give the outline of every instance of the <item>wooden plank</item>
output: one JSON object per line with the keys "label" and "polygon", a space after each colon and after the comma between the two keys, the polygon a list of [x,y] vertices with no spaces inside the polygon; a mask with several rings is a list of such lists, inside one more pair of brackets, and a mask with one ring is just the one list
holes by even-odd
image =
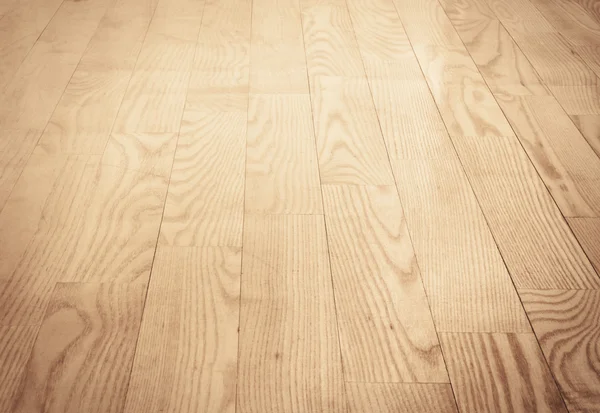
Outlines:
{"label": "wooden plank", "polygon": [[341,351],[344,362],[344,373],[346,380],[361,382],[447,382],[448,379],[433,322],[398,195],[394,186],[382,187],[366,187],[325,185],[323,189],[328,241],[340,336]]}
{"label": "wooden plank", "polygon": [[[200,30],[203,10],[202,4],[189,0],[177,0],[174,4],[170,1],[159,1],[156,11],[157,19],[151,22],[134,71],[117,116],[113,131],[121,133],[177,133],[179,129],[185,104],[195,51],[194,41]],[[180,25],[182,20],[189,24]]]}
{"label": "wooden plank", "polygon": [[591,45],[600,43],[600,22],[595,20],[581,5],[576,2],[565,2],[553,0],[532,0],[533,4],[561,35],[567,39],[570,44],[577,45]]}
{"label": "wooden plank", "polygon": [[574,115],[570,116],[572,121],[577,127],[586,139],[588,143],[592,148],[596,154],[600,157],[600,114],[596,115]]}
{"label": "wooden plank", "polygon": [[186,111],[176,153],[165,207],[160,240],[162,244],[182,246],[241,246],[244,205],[245,151],[246,139],[246,112],[200,112]]}
{"label": "wooden plank", "polygon": [[457,412],[451,386],[443,384],[407,384],[385,383],[348,383],[346,387],[349,403],[349,413],[366,413],[370,412],[389,413],[426,413],[431,412],[450,413]]}
{"label": "wooden plank", "polygon": [[108,165],[117,166],[121,168],[140,172],[144,174],[150,174],[168,178],[170,177],[177,141],[178,135],[174,133],[135,133],[123,134],[115,133],[110,136],[102,157],[102,163]]}
{"label": "wooden plank", "polygon": [[348,184],[389,185],[394,183],[387,159],[387,152],[379,126],[367,79],[358,78],[319,77],[313,88],[313,111],[321,178],[323,184]]}
{"label": "wooden plank", "polygon": [[308,93],[308,80],[305,56],[300,4],[298,0],[258,0],[253,2],[251,60],[250,89],[252,93]]}
{"label": "wooden plank", "polygon": [[555,383],[533,334],[508,334],[504,333],[486,334],[441,333],[440,338],[447,362],[453,388],[460,411],[467,412],[475,411],[498,412],[514,411],[531,412],[567,412]]}
{"label": "wooden plank", "polygon": [[547,95],[548,91],[534,69],[508,32],[490,8],[486,0],[441,0],[441,3],[461,38],[470,55],[491,91],[495,93],[503,91],[515,95]]}
{"label": "wooden plank", "polygon": [[147,298],[124,413],[151,412],[177,413],[182,412],[231,413],[235,412],[235,397],[237,360],[241,255],[237,249],[213,247],[196,248],[178,247],[158,247]]}
{"label": "wooden plank", "polygon": [[437,331],[442,332],[529,332],[530,328],[510,278],[468,181],[457,159],[448,160],[438,159],[434,160],[397,160],[392,162],[403,207],[431,308]]}
{"label": "wooden plank", "polygon": [[318,77],[323,76],[364,76],[364,70],[359,50],[356,41],[351,19],[345,3],[333,0],[327,0],[316,2],[309,0],[301,0],[302,21],[307,64],[312,88]]}
{"label": "wooden plank", "polygon": [[535,6],[531,1],[511,0],[486,0],[490,8],[500,20],[509,33],[515,38],[532,33],[556,33],[556,31],[550,23]]}
{"label": "wooden plank", "polygon": [[565,399],[570,412],[590,412],[596,410],[600,403],[600,364],[597,356],[600,339],[600,291],[538,291],[530,290],[521,292],[521,298],[551,370]]}
{"label": "wooden plank", "polygon": [[515,39],[520,48],[536,70],[542,80],[546,85],[551,86],[594,85],[598,84],[598,77],[584,62],[580,57],[572,52],[571,47],[563,37],[558,33],[551,32],[549,33],[531,33],[519,36]]}
{"label": "wooden plank", "polygon": [[237,404],[239,412],[345,412],[346,406],[339,345],[335,319],[335,307],[329,267],[324,220],[322,216],[308,215],[285,215],[257,216],[247,215],[245,219],[241,297],[241,314]]}
{"label": "wooden plank", "polygon": [[28,160],[39,137],[41,132],[37,130],[29,130],[0,130],[0,211],[2,210],[8,199]]}
{"label": "wooden plank", "polygon": [[456,137],[454,141],[467,174],[517,289],[574,289],[599,288],[600,282],[586,257],[573,236],[560,212],[516,138],[512,137],[499,138],[491,137]]}
{"label": "wooden plank", "polygon": [[12,412],[44,411],[50,413],[73,413],[82,411],[104,413],[120,412],[123,406],[141,318],[146,288],[144,284],[65,284],[59,283],[56,287],[33,349],[25,377],[22,382]]}
{"label": "wooden plank", "polygon": [[[60,160],[54,165],[39,165],[41,174],[48,168],[57,168],[56,179],[41,180],[40,184],[48,183],[51,187],[47,194],[34,185],[29,192],[22,190],[29,198],[30,202],[24,201],[32,209],[24,209],[23,212],[33,210],[39,219],[33,219],[26,226],[30,234],[23,233],[24,238],[15,252],[22,252],[7,262],[9,271],[3,272],[0,281],[0,300],[3,304],[0,308],[0,325],[33,325],[41,323],[47,305],[55,285],[70,262],[70,257],[77,248],[77,235],[80,231],[79,221],[88,199],[85,195],[93,178],[94,169],[88,166],[88,157],[71,156],[66,160]],[[34,170],[31,177],[40,176]]]}
{"label": "wooden plank", "polygon": [[18,71],[19,67],[36,42],[43,31],[63,2],[62,0],[39,0],[15,1],[3,1],[0,5],[0,57],[0,91],[6,87]]}
{"label": "wooden plank", "polygon": [[101,154],[105,146],[127,88],[149,24],[156,6],[156,0],[126,0],[116,2],[109,9],[101,21],[54,112],[39,142],[37,152],[48,154],[64,153],[87,154]]}
{"label": "wooden plank", "polygon": [[310,98],[308,94],[296,95],[251,95],[248,118],[246,168],[245,213],[275,214],[280,213],[303,214],[322,214],[321,190],[312,119]]}
{"label": "wooden plank", "polygon": [[535,167],[565,216],[597,216],[600,212],[600,160],[586,140],[579,132],[554,98],[549,96],[508,97],[510,96],[499,96],[499,101],[524,148]]}
{"label": "wooden plank", "polygon": [[96,2],[64,1],[21,65],[10,83],[0,95],[0,100],[4,103],[0,109],[0,128],[21,129],[43,129],[50,118],[55,107],[76,68],[78,63],[108,6],[109,0],[103,0]]}
{"label": "wooden plank", "polygon": [[597,241],[600,235],[600,218],[567,218],[568,223],[575,236],[581,245],[586,254],[595,268],[597,273],[600,275],[600,245]]}
{"label": "wooden plank", "polygon": [[593,114],[600,115],[600,86],[575,86],[555,86],[551,87],[552,92],[567,114],[572,115],[591,115]]}
{"label": "wooden plank", "polygon": [[408,80],[384,78],[373,78],[369,77],[369,81],[384,140],[390,157],[394,159],[429,159],[454,157],[455,153],[445,125],[425,80]]}
{"label": "wooden plank", "polygon": [[2,371],[0,374],[0,407],[1,411],[10,412],[14,402],[29,358],[36,336],[38,330],[38,326],[14,326],[10,327],[0,327],[0,366],[2,366]]}

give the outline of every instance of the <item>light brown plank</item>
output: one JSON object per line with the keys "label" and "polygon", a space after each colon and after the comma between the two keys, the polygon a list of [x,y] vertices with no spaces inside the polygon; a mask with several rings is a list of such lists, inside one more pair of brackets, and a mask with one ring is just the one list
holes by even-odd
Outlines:
{"label": "light brown plank", "polygon": [[305,56],[300,4],[299,0],[257,0],[252,3],[253,8],[252,25],[250,91],[254,93],[308,93],[308,80]]}
{"label": "light brown plank", "polygon": [[244,200],[245,155],[247,112],[190,112],[185,113],[172,171],[161,230],[161,244],[185,246],[241,246]]}
{"label": "light brown plank", "polygon": [[37,334],[38,326],[15,326],[11,327],[0,327],[0,366],[2,366],[2,371],[0,374],[0,409],[5,412],[10,412],[15,399],[26,368],[27,362]]}
{"label": "light brown plank", "polygon": [[241,308],[240,340],[237,411],[241,413],[252,412],[343,412],[346,408],[343,386],[342,368],[336,326],[334,301],[328,259],[324,220],[322,216],[299,215],[291,216],[257,216],[247,215],[245,219]]}
{"label": "light brown plank", "polygon": [[509,33],[515,38],[532,33],[556,33],[555,29],[535,6],[531,1],[511,0],[486,0],[488,4],[495,14],[500,20]]}
{"label": "light brown plank", "polygon": [[460,412],[504,412],[508,411],[531,412],[567,412],[555,383],[533,334],[479,334],[441,333],[440,338],[447,362],[451,380]]}
{"label": "light brown plank", "polygon": [[503,91],[507,93],[521,95],[545,95],[549,93],[534,69],[490,7],[486,0],[442,0],[441,3],[464,43],[466,48],[491,91],[495,93]]}
{"label": "light brown plank", "polygon": [[348,383],[346,387],[348,396],[349,413],[367,413],[371,412],[388,413],[426,413],[433,412],[448,413],[457,412],[456,406],[450,385],[440,384],[400,384],[378,383]]}
{"label": "light brown plank", "polygon": [[454,141],[463,164],[505,262],[518,289],[544,289],[599,288],[600,282],[588,260],[573,236],[558,208],[547,191],[516,138],[512,137],[456,137]]}
{"label": "light brown plank", "polygon": [[280,213],[303,214],[322,214],[321,190],[312,119],[310,98],[308,94],[294,95],[255,95],[251,95],[248,118],[245,205],[245,213],[275,214]]}
{"label": "light brown plank", "polygon": [[574,124],[576,125],[596,154],[600,157],[600,114],[596,115],[576,115],[570,116]]}
{"label": "light brown plank", "polygon": [[516,97],[500,96],[499,101],[524,148],[535,167],[565,216],[598,216],[600,212],[600,160],[586,140],[580,133],[556,100],[551,96],[534,96]]}
{"label": "light brown plank", "polygon": [[145,284],[59,284],[56,287],[42,324],[27,367],[27,372],[12,410],[16,413],[38,411],[62,413],[73,413],[82,411],[103,413],[120,412],[123,406],[144,303]]}
{"label": "light brown plank", "polygon": [[107,144],[101,161],[103,164],[115,166],[125,169],[137,171],[146,174],[158,175],[166,178],[170,177],[178,136],[176,133],[133,133],[125,134],[113,133],[110,137]]}
{"label": "light brown plank", "polygon": [[124,413],[149,412],[180,413],[186,412],[230,413],[235,411],[235,400],[238,336],[241,254],[236,249],[212,247],[202,248],[172,247],[158,247],[139,337]]}
{"label": "light brown plank", "polygon": [[326,0],[315,2],[311,0],[300,0],[308,73],[311,78],[311,88],[316,87],[313,83],[321,76],[364,76],[364,70],[352,25],[352,21],[345,3],[334,0]]}
{"label": "light brown plank", "polygon": [[589,115],[593,114],[600,115],[600,86],[553,86],[551,88],[552,92],[567,114],[572,115]]}
{"label": "light brown plank", "polygon": [[361,78],[319,77],[313,88],[313,111],[321,178],[323,184],[344,184],[389,185],[394,183],[387,159],[387,153],[370,92],[367,79]]}
{"label": "light brown plank", "polygon": [[[1,58],[0,63],[0,92],[12,80],[19,67],[35,43],[62,3],[62,0],[41,0],[15,1],[3,1],[0,7],[2,11],[0,15],[0,54]],[[30,12],[35,9],[35,13]]]}
{"label": "light brown plank", "polygon": [[600,291],[537,291],[531,290],[521,292],[521,297],[543,351],[565,399],[570,412],[594,412],[600,404]]}
{"label": "light brown plank", "polygon": [[0,128],[23,129],[43,129],[50,118],[81,57],[107,8],[109,1],[105,0],[91,3],[70,0],[63,3],[22,63],[11,82],[0,95],[0,101],[4,102],[0,109]]}
{"label": "light brown plank", "polygon": [[[57,163],[44,165],[40,162],[38,171],[32,171],[31,178],[44,174],[50,169],[55,179],[43,179],[38,183],[42,185],[47,183],[50,187],[48,191],[40,191],[38,186],[32,186],[29,191],[21,190],[26,197],[24,212],[33,212],[32,221],[23,226],[28,231],[20,234],[25,238],[19,242],[20,246],[11,252],[16,254],[5,264],[8,271],[1,273],[0,286],[0,325],[33,325],[41,323],[43,316],[56,282],[63,276],[64,270],[70,263],[70,257],[77,248],[77,236],[80,230],[79,223],[88,199],[85,195],[93,179],[94,169],[87,164],[89,158],[72,156],[66,160],[60,159]],[[29,173],[26,168],[24,175]]]}
{"label": "light brown plank", "polygon": [[447,382],[447,376],[433,322],[401,206],[395,187],[366,187],[325,185],[323,189],[328,242],[329,246],[345,377],[348,381],[369,382]]}
{"label": "light brown plank", "polygon": [[0,130],[0,211],[2,210],[8,199],[28,160],[39,137],[41,132],[36,130]]}
{"label": "light brown plank", "polygon": [[403,207],[433,315],[437,332],[529,332],[530,328],[507,271],[466,177],[458,161],[454,160],[422,160],[418,161],[398,160],[392,162]]}
{"label": "light brown plank", "polygon": [[568,223],[575,236],[595,268],[597,273],[600,275],[600,245],[597,240],[600,239],[600,218],[567,218]]}

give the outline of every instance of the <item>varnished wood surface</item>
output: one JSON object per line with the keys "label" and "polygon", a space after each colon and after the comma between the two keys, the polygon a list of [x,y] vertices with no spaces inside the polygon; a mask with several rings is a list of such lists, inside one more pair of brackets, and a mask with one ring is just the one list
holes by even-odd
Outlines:
{"label": "varnished wood surface", "polygon": [[587,0],[0,0],[0,413],[149,413],[584,412],[600,412],[600,247],[600,6]]}

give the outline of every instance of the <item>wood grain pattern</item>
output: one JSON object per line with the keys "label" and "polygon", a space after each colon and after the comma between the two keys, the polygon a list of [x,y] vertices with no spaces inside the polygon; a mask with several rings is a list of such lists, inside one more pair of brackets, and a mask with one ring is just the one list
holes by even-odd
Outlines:
{"label": "wood grain pattern", "polygon": [[393,180],[387,159],[387,153],[368,85],[366,80],[357,78],[319,77],[314,87],[313,100],[313,111],[321,178],[322,184],[352,184],[385,185],[393,184]]}
{"label": "wood grain pattern", "polygon": [[[19,67],[28,54],[47,25],[63,2],[62,0],[53,0],[49,1],[41,0],[19,1],[3,1],[0,6],[2,11],[0,15],[0,54],[1,58],[0,63],[0,91],[4,89],[18,71]],[[35,10],[34,14],[30,10]]]}
{"label": "wood grain pattern", "polygon": [[0,373],[0,410],[6,412],[10,411],[14,402],[31,352],[36,336],[38,330],[38,326],[14,326],[10,327],[0,327],[0,366],[2,366],[2,373]]}
{"label": "wood grain pattern", "polygon": [[2,210],[8,199],[27,162],[40,135],[40,130],[0,130],[0,211]]}
{"label": "wood grain pattern", "polygon": [[[514,137],[497,138],[491,137],[461,137],[454,140],[459,154],[504,260],[518,289],[575,289],[598,288],[600,282],[588,260],[570,231],[563,217],[544,186],[519,143]],[[511,203],[502,203],[506,199],[511,199]]]}
{"label": "wood grain pattern", "polygon": [[442,333],[440,338],[447,362],[451,380],[460,411],[469,412],[474,411],[497,412],[515,411],[524,412],[567,412],[555,383],[533,334],[478,334]]}
{"label": "wood grain pattern", "polygon": [[104,413],[120,412],[124,404],[128,380],[144,304],[145,284],[67,284],[59,283],[53,293],[30,358],[27,371],[11,411],[16,413],[36,411],[70,413],[82,411]]}
{"label": "wood grain pattern", "polygon": [[567,218],[568,223],[575,236],[581,245],[586,254],[595,268],[597,273],[600,275],[600,246],[597,242],[598,238],[600,235],[600,218]]}
{"label": "wood grain pattern", "polygon": [[521,296],[526,310],[550,367],[565,399],[570,412],[592,412],[596,410],[600,402],[600,328],[600,291],[573,291],[557,290],[537,291],[522,291]]}
{"label": "wood grain pattern", "polygon": [[335,307],[328,259],[324,220],[322,216],[301,215],[257,216],[247,215],[245,219],[241,297],[240,343],[254,343],[240,346],[239,353],[237,412],[342,412],[346,410],[340,352],[335,319]]}
{"label": "wood grain pattern", "polygon": [[135,133],[123,134],[115,133],[110,136],[102,157],[102,163],[108,165],[117,166],[125,169],[138,171],[145,174],[157,175],[165,178],[170,177],[178,136],[176,133]]}
{"label": "wood grain pattern", "polygon": [[577,115],[600,114],[600,86],[571,86],[567,87],[563,86],[553,86],[551,89],[553,94],[560,103],[567,114],[572,115]]}
{"label": "wood grain pattern", "polygon": [[456,406],[450,385],[438,384],[405,384],[373,383],[348,383],[346,387],[348,396],[349,413],[366,413],[370,412],[391,413],[427,413],[433,411],[443,413],[457,412]]}
{"label": "wood grain pattern", "polygon": [[545,95],[549,93],[533,67],[489,6],[486,0],[442,0],[441,3],[465,45],[469,53],[486,83],[493,93],[504,91],[513,95]]}
{"label": "wood grain pattern", "polygon": [[312,119],[310,98],[308,94],[294,95],[254,95],[250,96],[247,137],[245,213],[275,214],[280,213],[305,214],[322,214],[322,204],[318,165]]}
{"label": "wood grain pattern", "polygon": [[600,114],[596,115],[576,115],[570,116],[572,121],[578,128],[596,154],[600,157]]}
{"label": "wood grain pattern", "polygon": [[237,360],[241,255],[237,249],[213,247],[194,248],[182,247],[158,247],[140,332],[125,409],[125,413],[150,412],[178,413],[183,412],[230,413],[235,411],[235,393]]}
{"label": "wood grain pattern", "polygon": [[352,21],[345,3],[333,0],[320,1],[315,4],[309,0],[300,0],[305,49],[308,72],[312,83],[322,76],[364,76],[364,69],[352,25]]}
{"label": "wood grain pattern", "polygon": [[331,268],[336,299],[338,320],[345,377],[348,381],[369,382],[444,382],[448,380],[430,311],[399,199],[395,187],[362,187],[325,185],[323,189],[328,242],[330,249]]}
{"label": "wood grain pattern", "polygon": [[454,160],[398,160],[392,162],[400,196],[431,308],[437,331],[470,332],[528,332],[530,328],[507,271],[464,173],[458,161]]}
{"label": "wood grain pattern", "polygon": [[516,97],[500,96],[499,101],[524,148],[535,167],[565,216],[597,216],[600,211],[600,160],[555,99],[550,96],[536,96]]}
{"label": "wood grain pattern", "polygon": [[160,240],[162,244],[182,246],[241,246],[241,242],[244,202],[245,153],[247,112],[190,112],[185,113],[179,139],[165,207]]}
{"label": "wood grain pattern", "polygon": [[23,129],[43,129],[51,115],[91,38],[107,8],[108,0],[103,0],[96,2],[78,2],[70,0],[63,3],[22,63],[10,83],[0,95],[3,104],[0,108],[0,128]]}

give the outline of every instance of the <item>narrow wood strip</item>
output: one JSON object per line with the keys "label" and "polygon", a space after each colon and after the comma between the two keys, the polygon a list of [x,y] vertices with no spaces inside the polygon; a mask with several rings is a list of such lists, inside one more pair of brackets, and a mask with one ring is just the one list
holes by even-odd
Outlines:
{"label": "narrow wood strip", "polygon": [[600,218],[567,218],[567,221],[575,236],[581,245],[599,275],[600,275],[600,245],[597,241],[600,236]]}
{"label": "narrow wood strip", "polygon": [[237,249],[212,247],[202,248],[172,247],[159,247],[157,251],[147,298],[124,413],[158,412],[171,413],[183,412],[230,413],[235,412],[235,396],[237,360],[241,255]]}
{"label": "narrow wood strip", "polygon": [[14,403],[18,393],[19,387],[26,369],[27,364],[38,330],[38,326],[14,326],[10,327],[0,327],[0,364],[2,367],[2,373],[0,373],[0,411],[11,412]]}

